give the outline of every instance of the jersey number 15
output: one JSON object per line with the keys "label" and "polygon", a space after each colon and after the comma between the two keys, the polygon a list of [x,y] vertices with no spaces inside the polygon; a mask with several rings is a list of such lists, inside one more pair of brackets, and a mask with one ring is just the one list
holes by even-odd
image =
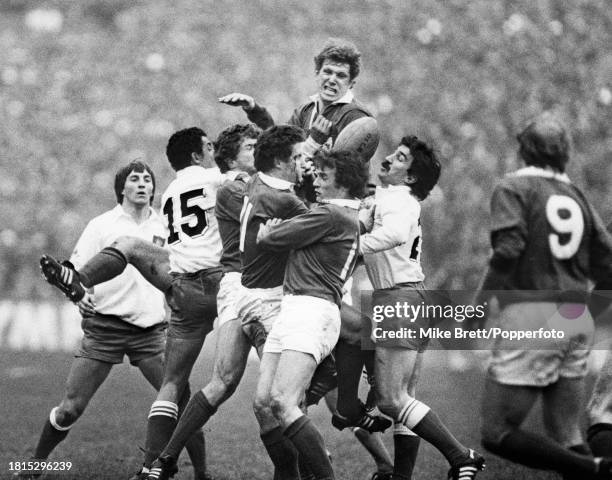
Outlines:
{"label": "jersey number 15", "polygon": [[[179,197],[180,203],[180,230],[185,234],[191,238],[201,235],[204,231],[208,224],[207,215],[205,210],[193,202],[197,199],[204,199],[203,188],[199,188],[181,193]],[[172,197],[168,198],[163,206],[163,213],[166,215],[169,229],[168,244],[174,244],[180,242],[179,233],[174,228],[174,202]]]}

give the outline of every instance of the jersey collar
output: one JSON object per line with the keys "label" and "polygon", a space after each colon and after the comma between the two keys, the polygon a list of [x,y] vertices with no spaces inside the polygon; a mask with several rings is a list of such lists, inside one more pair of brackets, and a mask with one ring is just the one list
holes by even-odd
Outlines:
{"label": "jersey collar", "polygon": [[527,166],[516,171],[510,174],[514,176],[535,176],[545,178],[551,178],[560,181],[564,183],[570,184],[571,182],[567,174],[563,173],[556,172],[534,166]]}
{"label": "jersey collar", "polygon": [[322,203],[326,203],[336,205],[343,207],[347,207],[353,209],[358,210],[360,205],[360,201],[359,200],[349,199],[326,199],[319,202]]}
{"label": "jersey collar", "polygon": [[232,170],[228,170],[225,174],[228,180],[233,181],[239,178],[243,180],[245,180],[249,178],[249,174],[243,171]]}
{"label": "jersey collar", "polygon": [[[337,100],[331,103],[334,104],[346,104],[351,103],[354,99],[354,95],[351,89],[349,89],[344,96]],[[311,101],[315,102],[317,104],[320,97],[318,93],[309,97]]]}
{"label": "jersey collar", "polygon": [[258,172],[259,177],[262,181],[262,182],[271,187],[280,190],[292,190],[293,186],[293,183],[287,181],[279,178],[270,176],[265,174],[261,172]]}

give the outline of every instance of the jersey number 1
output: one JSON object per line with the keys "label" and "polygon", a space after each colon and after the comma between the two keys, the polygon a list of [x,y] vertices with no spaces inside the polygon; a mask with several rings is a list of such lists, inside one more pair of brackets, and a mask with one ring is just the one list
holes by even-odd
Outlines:
{"label": "jersey number 1", "polygon": [[[201,235],[208,224],[206,216],[206,211],[198,205],[193,204],[189,205],[189,201],[198,198],[204,198],[203,190],[200,188],[181,193],[179,198],[180,202],[181,223],[180,226],[181,231],[192,238]],[[169,197],[163,207],[163,212],[167,217],[169,231],[168,240],[168,244],[174,244],[180,241],[179,234],[174,228],[174,207],[173,198]],[[191,219],[196,218],[195,224]]]}
{"label": "jersey number 1", "polygon": [[[582,211],[579,205],[573,198],[563,195],[551,195],[546,204],[546,217],[554,232],[548,235],[548,241],[550,249],[554,257],[560,260],[570,259],[577,252],[580,245],[584,230],[584,220]],[[562,235],[565,237],[563,242],[560,240]]]}

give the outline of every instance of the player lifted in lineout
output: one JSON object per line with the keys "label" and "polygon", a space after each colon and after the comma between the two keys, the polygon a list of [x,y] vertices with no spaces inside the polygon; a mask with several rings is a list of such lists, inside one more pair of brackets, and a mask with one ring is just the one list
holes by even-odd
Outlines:
{"label": "player lifted in lineout", "polygon": [[[535,119],[518,135],[519,155],[527,166],[504,177],[494,190],[491,202],[491,238],[493,253],[476,302],[482,304],[495,294],[501,306],[500,327],[510,330],[556,329],[565,332],[564,340],[524,340],[517,346],[502,338],[496,341],[487,375],[482,408],[482,442],[487,449],[505,458],[531,467],[559,471],[565,479],[612,478],[612,461],[608,458],[593,458],[582,436],[580,422],[584,401],[584,383],[594,327],[592,318],[585,304],[589,278],[610,285],[612,270],[612,240],[598,216],[583,194],[564,173],[569,157],[569,138],[565,128],[553,115],[546,113]],[[538,397],[542,398],[544,423],[548,436],[525,431],[521,426]]]}

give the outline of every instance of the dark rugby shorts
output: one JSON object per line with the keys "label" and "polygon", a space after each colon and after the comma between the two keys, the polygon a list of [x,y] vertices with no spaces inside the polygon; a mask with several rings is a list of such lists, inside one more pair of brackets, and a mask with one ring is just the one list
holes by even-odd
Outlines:
{"label": "dark rugby shorts", "polygon": [[163,353],[165,348],[165,331],[167,324],[163,322],[147,328],[138,327],[122,320],[117,316],[98,314],[83,317],[81,325],[84,335],[80,347],[74,356],[92,359],[108,363],[119,364],[123,362],[124,355],[127,355],[132,365],[137,365],[140,361]]}
{"label": "dark rugby shorts", "polygon": [[172,284],[166,295],[166,299],[171,311],[168,330],[168,337],[180,339],[202,339],[212,330],[214,321],[217,315],[217,296],[220,281],[223,275],[221,267],[216,267],[195,272],[185,273],[172,273]]}
{"label": "dark rugby shorts", "polygon": [[[394,288],[374,290],[372,296],[372,305],[389,305],[394,306],[398,303],[403,304],[405,302],[409,304],[418,305],[423,302],[427,303],[426,294],[423,284],[419,282],[396,285]],[[415,330],[418,333],[420,328],[426,328],[431,327],[431,319],[421,316],[413,319],[400,315],[393,316],[384,318],[380,323],[372,322],[372,327],[379,327],[386,331],[401,331],[402,328]],[[401,338],[373,339],[377,346],[385,347],[406,348],[411,350],[424,351],[429,343],[427,338],[422,338],[418,334],[415,338]]]}

